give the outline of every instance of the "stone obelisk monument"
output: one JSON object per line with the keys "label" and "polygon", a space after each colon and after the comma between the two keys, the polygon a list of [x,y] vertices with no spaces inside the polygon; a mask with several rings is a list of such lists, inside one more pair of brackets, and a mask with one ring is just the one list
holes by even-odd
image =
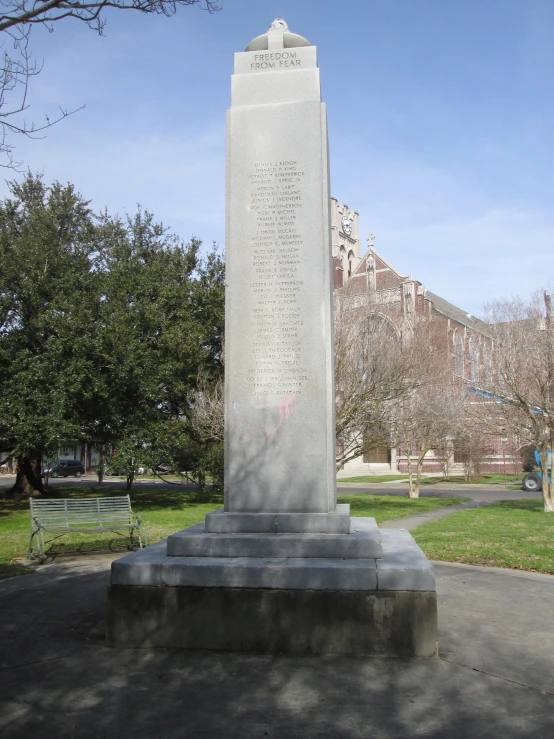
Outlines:
{"label": "stone obelisk monument", "polygon": [[306,654],[328,653],[403,656],[434,656],[437,631],[435,582],[432,568],[407,531],[379,531],[374,518],[350,518],[348,505],[336,505],[329,169],[325,105],[321,101],[316,49],[279,19],[236,56],[227,122],[225,470],[225,509],[207,515],[204,522],[173,535],[166,540],[114,562],[108,598],[107,643],[112,646],[154,646]]}
{"label": "stone obelisk monument", "polygon": [[208,531],[248,531],[349,532],[349,514],[347,506],[336,509],[334,393],[329,169],[325,105],[322,101],[316,50],[305,38],[289,32],[286,23],[278,18],[266,34],[251,41],[245,52],[235,54],[231,107],[227,119],[226,327],[225,440],[225,515],[208,517]]}

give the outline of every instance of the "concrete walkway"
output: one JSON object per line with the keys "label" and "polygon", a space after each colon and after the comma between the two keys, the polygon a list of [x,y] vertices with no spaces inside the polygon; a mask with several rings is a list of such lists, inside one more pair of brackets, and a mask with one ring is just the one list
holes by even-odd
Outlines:
{"label": "concrete walkway", "polygon": [[379,524],[379,528],[394,529],[398,530],[402,529],[410,531],[423,524],[438,520],[458,512],[482,507],[492,505],[495,501],[488,501],[484,502],[476,501],[469,501],[464,503],[428,511],[421,512],[416,515],[396,519]]}
{"label": "concrete walkway", "polygon": [[37,575],[0,582],[0,733],[4,739],[23,739],[44,735],[78,739],[138,736],[168,738],[228,737],[232,739],[309,737],[347,739],[426,737],[503,739],[554,736],[554,632],[550,626],[554,599],[554,576],[440,563],[435,565],[439,603],[439,660],[390,661],[337,657],[292,657],[156,650],[114,651],[103,647],[105,597],[112,555],[88,555],[62,559],[42,567]]}
{"label": "concrete walkway", "polygon": [[[541,492],[529,493],[519,489],[508,489],[497,486],[441,484],[430,488],[422,487],[421,497],[446,497],[467,498],[467,502],[424,512],[379,524],[379,528],[412,530],[423,524],[438,520],[458,512],[482,507],[506,500],[541,499]],[[351,495],[358,494],[389,495],[407,497],[406,485],[388,484],[385,491],[375,484],[363,484],[355,483],[345,484],[338,482],[338,493]]]}

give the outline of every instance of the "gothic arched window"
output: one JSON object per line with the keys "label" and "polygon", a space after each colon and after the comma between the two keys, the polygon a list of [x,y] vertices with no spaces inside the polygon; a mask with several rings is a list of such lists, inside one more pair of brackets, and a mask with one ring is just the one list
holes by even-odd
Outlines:
{"label": "gothic arched window", "polygon": [[359,322],[360,336],[358,363],[358,368],[364,380],[381,371],[383,356],[390,358],[395,354],[400,353],[402,349],[398,330],[391,319],[381,313],[373,313]]}
{"label": "gothic arched window", "polygon": [[479,349],[477,340],[472,336],[470,336],[469,343],[470,376],[471,382],[479,382]]}
{"label": "gothic arched window", "polygon": [[454,362],[455,375],[462,377],[464,376],[464,361],[463,340],[458,330],[455,330],[453,336]]}
{"label": "gothic arched window", "polygon": [[489,343],[485,343],[483,346],[483,362],[484,380],[485,384],[490,385],[492,384],[493,378],[492,350]]}

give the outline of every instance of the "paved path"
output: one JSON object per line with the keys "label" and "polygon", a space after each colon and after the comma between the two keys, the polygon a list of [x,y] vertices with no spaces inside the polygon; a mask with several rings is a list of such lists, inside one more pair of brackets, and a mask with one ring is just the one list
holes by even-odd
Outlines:
{"label": "paved path", "polygon": [[[421,497],[446,497],[467,498],[467,502],[424,512],[379,524],[380,528],[412,530],[423,524],[438,520],[458,512],[481,507],[505,500],[541,499],[541,492],[529,493],[519,489],[507,489],[497,486],[441,484],[427,488],[422,488]],[[339,483],[338,490],[340,494],[363,494],[407,496],[406,485],[388,484],[384,488],[377,484]]]}
{"label": "paved path", "polygon": [[0,733],[3,739],[23,739],[46,735],[60,739],[98,739],[120,737],[259,739],[271,738],[402,739],[417,737],[459,739],[554,737],[554,632],[551,627],[554,577],[441,563],[436,565],[439,606],[440,659],[403,661],[337,657],[288,657],[166,650],[108,650],[103,645],[105,596],[112,556],[87,555],[43,566],[37,575],[0,582]]}
{"label": "paved path", "polygon": [[[118,554],[59,557],[54,563],[42,566],[36,575],[0,582],[0,733],[3,739],[25,739],[46,733],[59,739],[99,739],[117,736],[253,739],[258,737],[340,739],[427,737],[433,739],[509,739],[554,736],[554,630],[550,627],[554,595],[554,576],[448,563],[434,563],[439,604],[439,659],[410,661],[336,657],[290,657],[165,650],[108,650],[103,645],[105,599],[110,563]],[[501,500],[534,497],[519,491],[464,488],[467,503],[382,524],[406,529],[455,512]],[[431,496],[452,495],[452,490],[432,489]],[[405,494],[405,487],[396,492],[387,485],[387,494]],[[464,497],[456,486],[456,497]]]}
{"label": "paved path", "polygon": [[458,512],[482,507],[492,505],[495,501],[488,501],[484,502],[474,501],[468,501],[468,502],[429,511],[425,511],[412,516],[405,517],[384,522],[378,525],[380,528],[393,529],[401,529],[410,531],[423,524],[438,520]]}

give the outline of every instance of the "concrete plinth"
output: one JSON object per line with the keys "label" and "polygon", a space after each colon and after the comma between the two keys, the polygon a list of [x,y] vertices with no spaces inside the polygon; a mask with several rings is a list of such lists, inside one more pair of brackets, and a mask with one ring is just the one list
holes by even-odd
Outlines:
{"label": "concrete plinth", "polygon": [[[113,647],[163,647],[291,654],[353,654],[398,657],[432,657],[436,655],[437,621],[435,582],[432,567],[407,531],[378,531],[373,519],[353,519],[351,534],[331,536],[314,536],[310,545],[308,535],[296,538],[286,535],[236,535],[236,539],[203,532],[201,524],[171,537],[169,547],[166,541],[113,562],[111,584],[108,594],[108,617],[107,644]],[[295,545],[303,556],[266,556],[284,548],[293,553]],[[330,540],[343,557],[329,555]],[[373,549],[380,557],[366,556]],[[229,552],[220,551],[227,541]],[[248,556],[235,556],[240,550]]]}
{"label": "concrete plinth", "polygon": [[288,590],[190,587],[186,588],[132,587],[115,585],[108,590],[108,620],[107,645],[114,647],[156,647],[217,650],[260,653],[369,655],[395,657],[435,657],[436,641],[436,596],[434,592],[394,591]]}

